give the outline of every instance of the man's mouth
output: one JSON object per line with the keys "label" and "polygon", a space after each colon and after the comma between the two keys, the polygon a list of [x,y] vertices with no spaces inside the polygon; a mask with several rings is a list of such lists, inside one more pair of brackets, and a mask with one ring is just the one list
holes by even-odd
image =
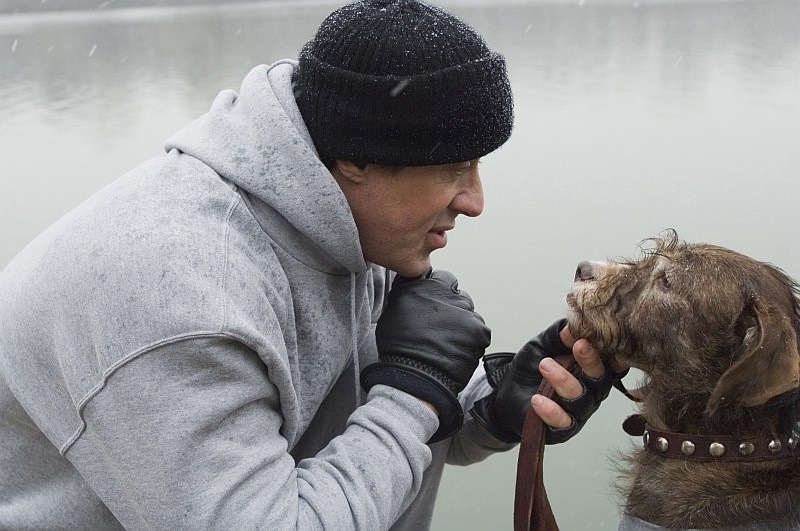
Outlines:
{"label": "man's mouth", "polygon": [[427,239],[430,245],[434,248],[442,248],[446,246],[447,242],[447,229],[439,229],[435,228],[429,231]]}

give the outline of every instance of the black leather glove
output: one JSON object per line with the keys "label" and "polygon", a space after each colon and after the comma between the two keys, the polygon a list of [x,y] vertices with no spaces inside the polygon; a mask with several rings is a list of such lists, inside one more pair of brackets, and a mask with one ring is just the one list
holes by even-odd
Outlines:
{"label": "black leather glove", "polygon": [[467,293],[458,290],[458,280],[448,271],[430,271],[418,279],[396,278],[388,297],[386,306],[377,324],[376,339],[380,361],[365,368],[361,373],[361,383],[366,391],[378,383],[397,388],[434,405],[439,413],[440,427],[429,443],[444,439],[459,429],[463,423],[463,411],[457,397],[469,381],[490,342],[491,334],[480,315],[475,312],[473,302]]}
{"label": "black leather glove", "polygon": [[[469,413],[499,440],[510,443],[520,441],[524,421],[532,399],[543,379],[537,367],[543,358],[571,354],[571,350],[562,343],[558,332],[566,325],[566,320],[560,320],[526,343],[516,355],[509,353],[488,354],[483,358],[488,380],[494,391],[474,404]],[[579,432],[588,419],[609,394],[614,379],[622,377],[606,366],[606,372],[601,378],[595,379],[582,374],[579,379],[585,389],[580,396],[569,401],[556,395],[554,399],[572,418],[572,423],[569,427],[561,429],[546,427],[546,444],[562,443]]]}

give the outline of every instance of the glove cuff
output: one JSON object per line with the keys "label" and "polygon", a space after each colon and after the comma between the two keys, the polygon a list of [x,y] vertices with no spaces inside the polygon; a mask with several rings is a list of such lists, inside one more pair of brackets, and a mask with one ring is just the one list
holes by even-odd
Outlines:
{"label": "glove cuff", "polygon": [[384,355],[381,359],[380,364],[408,369],[414,373],[420,373],[427,378],[431,378],[438,384],[446,388],[452,395],[457,395],[459,391],[459,386],[449,377],[443,372],[429,365],[412,358],[402,356]]}
{"label": "glove cuff", "polygon": [[368,392],[374,385],[381,384],[393,387],[432,404],[437,409],[439,417],[439,430],[429,439],[428,444],[437,442],[446,438],[459,430],[463,424],[463,410],[455,393],[446,385],[422,369],[395,362],[379,362],[367,366],[361,373],[360,377],[361,385]]}
{"label": "glove cuff", "polygon": [[497,389],[504,375],[510,366],[515,354],[508,352],[485,354],[483,358],[484,369],[487,377],[487,381],[493,389]]}

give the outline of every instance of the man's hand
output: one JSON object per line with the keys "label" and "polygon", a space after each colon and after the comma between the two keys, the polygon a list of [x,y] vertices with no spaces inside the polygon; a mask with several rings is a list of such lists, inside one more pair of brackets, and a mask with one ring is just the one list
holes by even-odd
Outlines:
{"label": "man's hand", "polygon": [[[573,356],[581,367],[585,375],[595,379],[600,379],[605,372],[606,368],[597,351],[584,339],[574,340],[570,334],[569,327],[565,326],[560,332],[560,337],[565,346],[572,348]],[[545,380],[549,382],[559,396],[566,399],[574,399],[580,396],[583,391],[583,386],[578,379],[571,374],[563,367],[550,358],[544,358],[539,365],[539,370]],[[572,424],[572,419],[568,413],[552,400],[535,393],[532,398],[532,405],[536,413],[545,423],[554,428],[567,429]]]}
{"label": "man's hand", "polygon": [[[594,349],[584,340],[574,341],[567,328],[565,320],[560,320],[525,344],[517,354],[501,353],[485,355],[484,360],[488,381],[495,390],[487,396],[475,402],[470,412],[475,419],[497,438],[505,442],[519,442],[525,417],[532,403],[538,415],[548,424],[546,442],[550,444],[564,442],[579,432],[588,419],[608,395],[615,378],[621,377],[603,363]],[[552,356],[573,354],[583,370],[579,378],[573,377],[562,367],[552,360]],[[534,396],[544,377],[552,385],[557,394],[553,401],[540,396]]]}
{"label": "man's hand", "polygon": [[457,397],[469,381],[490,342],[490,331],[479,314],[474,311],[473,303],[468,294],[458,289],[458,280],[447,271],[435,271],[417,279],[397,278],[388,296],[387,304],[376,328],[376,341],[380,361],[365,368],[361,374],[361,385],[368,390],[376,384],[388,385],[404,391],[422,400],[438,412],[440,428],[429,442],[441,440],[459,429],[463,422],[463,411]]}

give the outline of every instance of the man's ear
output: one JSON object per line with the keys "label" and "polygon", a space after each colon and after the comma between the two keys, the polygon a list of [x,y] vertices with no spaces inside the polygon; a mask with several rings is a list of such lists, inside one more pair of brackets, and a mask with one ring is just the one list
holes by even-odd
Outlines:
{"label": "man's ear", "polygon": [[798,351],[798,340],[791,319],[777,309],[765,305],[757,297],[751,302],[750,315],[755,317],[755,322],[746,331],[742,344],[742,353],[718,381],[706,407],[706,411],[710,416],[722,407],[731,406],[751,407],[764,404],[771,398],[798,387],[800,383],[800,355]]}
{"label": "man's ear", "polygon": [[366,165],[359,165],[353,162],[349,161],[335,160],[332,172],[337,178],[343,178],[355,184],[363,182],[365,175]]}

